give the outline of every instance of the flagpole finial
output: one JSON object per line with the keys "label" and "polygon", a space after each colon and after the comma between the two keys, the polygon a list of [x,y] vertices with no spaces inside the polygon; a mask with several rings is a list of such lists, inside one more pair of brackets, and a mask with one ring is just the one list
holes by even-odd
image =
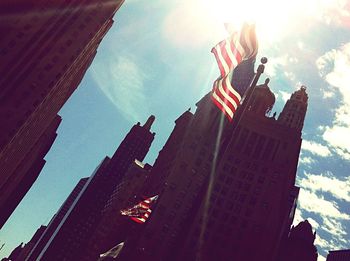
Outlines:
{"label": "flagpole finial", "polygon": [[261,61],[261,63],[258,67],[257,70],[257,74],[255,78],[256,79],[256,83],[254,79],[254,85],[256,85],[257,81],[260,76],[264,71],[265,65],[267,63],[268,59],[266,57],[262,57],[260,61]]}
{"label": "flagpole finial", "polygon": [[268,60],[266,57],[262,57],[260,61],[261,61],[262,64],[266,64]]}

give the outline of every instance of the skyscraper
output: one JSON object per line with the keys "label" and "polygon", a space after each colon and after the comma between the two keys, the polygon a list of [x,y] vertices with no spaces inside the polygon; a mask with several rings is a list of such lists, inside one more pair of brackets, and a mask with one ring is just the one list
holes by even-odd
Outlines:
{"label": "skyscraper", "polygon": [[143,160],[147,153],[152,143],[155,134],[150,131],[155,118],[152,114],[142,127],[139,122],[133,126],[117,149],[112,158],[106,157],[89,178],[77,197],[56,228],[38,256],[39,260],[82,260],[85,254],[82,250],[86,248],[95,230],[103,216],[102,212],[114,190],[122,180],[129,167],[136,159]]}
{"label": "skyscraper", "polygon": [[311,261],[317,261],[318,254],[317,253],[317,249],[314,243],[316,236],[316,232],[313,232],[311,224],[306,220],[301,222],[297,225],[292,227],[289,234],[285,244],[278,260],[281,261],[292,261],[296,260]]}
{"label": "skyscraper", "polygon": [[[44,157],[52,145],[57,135],[56,131],[61,121],[61,117],[57,115],[55,118],[50,124],[45,131],[33,145],[22,161],[18,165],[14,174],[9,177],[2,185],[0,191],[0,228],[2,227],[33,184],[39,175],[46,162]],[[0,179],[2,183],[3,172],[1,172]],[[25,141],[19,140],[20,143]]]}
{"label": "skyscraper", "polygon": [[[307,106],[307,97],[304,86],[292,95],[283,110],[278,120],[268,115],[272,108],[276,98],[269,89],[267,80],[263,85],[257,86],[251,97],[246,103],[246,109],[233,131],[228,137],[229,143],[220,156],[215,172],[211,172],[209,187],[205,199],[201,201],[201,208],[196,214],[191,231],[187,238],[182,256],[183,260],[191,260],[191,258],[200,256],[202,260],[211,260],[215,257],[220,260],[273,260],[276,256],[281,239],[287,224],[291,224],[293,219],[296,200],[291,200],[292,196],[297,196],[295,185],[296,171],[301,143],[301,132],[303,121],[295,125],[291,124],[289,120],[285,121],[283,115],[288,115],[289,118],[296,118],[293,113],[295,111],[304,118]],[[292,101],[298,106],[291,111],[288,106]]]}
{"label": "skyscraper", "polygon": [[36,260],[38,256],[59,225],[74,202],[79,195],[80,192],[83,188],[88,180],[88,178],[83,178],[79,180],[79,181],[67,198],[58,211],[52,218],[44,232],[32,248],[31,250],[26,257],[26,260]]}
{"label": "skyscraper", "polygon": [[345,249],[343,250],[335,250],[329,251],[329,254],[327,256],[327,261],[346,261],[350,260],[350,249]]}
{"label": "skyscraper", "polygon": [[42,0],[10,1],[0,3],[0,15],[4,18],[1,23],[0,32],[1,36],[0,41],[0,119],[1,123],[0,134],[0,212],[2,216],[0,222],[1,227],[21,199],[13,199],[13,195],[20,194],[24,195],[31,185],[26,179],[35,172],[41,172],[37,162],[41,160],[45,154],[40,155],[36,158],[32,158],[32,151],[36,149],[42,137],[49,134],[51,130],[50,126],[55,125],[57,113],[77,87],[94,57],[99,44],[113,23],[112,17],[124,0],[109,1],[83,0],[65,1],[61,0],[49,1]]}
{"label": "skyscraper", "polygon": [[120,215],[120,210],[128,208],[139,202],[142,197],[142,188],[146,180],[149,176],[151,166],[147,164],[143,164],[136,159],[133,165],[132,163],[120,183],[115,188],[109,199],[103,209],[101,220],[95,230],[94,235],[90,238],[89,243],[83,251],[84,253],[81,260],[97,260],[100,254],[105,252],[126,239],[134,225],[135,229],[139,229],[139,224],[136,224],[127,217]]}
{"label": "skyscraper", "polygon": [[34,246],[40,238],[46,229],[47,227],[42,225],[35,233],[32,237],[30,241],[27,243],[25,245],[19,255],[15,258],[12,260],[21,261],[25,261],[25,259]]}
{"label": "skyscraper", "polygon": [[305,86],[293,93],[278,119],[270,115],[276,98],[268,86],[269,79],[264,84],[257,86],[249,99],[245,100],[232,124],[228,124],[210,100],[210,93],[197,103],[196,113],[185,112],[180,118],[185,124],[183,129],[177,130],[177,124],[172,135],[177,131],[180,137],[176,143],[171,143],[177,138],[171,136],[156,160],[149,179],[155,181],[154,190],[160,194],[151,216],[140,233],[131,245],[125,245],[129,260],[140,258],[147,260],[212,260],[272,260],[276,257],[279,245],[293,219],[299,190],[295,185],[296,172],[301,143],[301,132],[306,111],[308,98]]}

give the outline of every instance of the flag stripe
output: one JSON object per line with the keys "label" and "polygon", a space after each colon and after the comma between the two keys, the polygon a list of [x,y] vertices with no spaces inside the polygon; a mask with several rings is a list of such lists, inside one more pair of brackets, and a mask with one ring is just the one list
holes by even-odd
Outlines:
{"label": "flag stripe", "polygon": [[221,41],[215,48],[217,56],[216,60],[217,60],[221,72],[221,76],[226,75],[226,74],[229,70],[229,67],[226,61],[223,56],[222,51],[221,45],[224,44],[225,41]]}
{"label": "flag stripe", "polygon": [[235,111],[237,106],[236,101],[235,102],[232,96],[231,98],[231,94],[224,84],[222,82],[218,82],[216,88],[215,93],[216,91],[216,95],[220,97],[220,99],[224,101],[226,105],[230,107],[231,111]]}
{"label": "flag stripe", "polygon": [[[256,56],[258,47],[255,31],[255,26],[244,24],[240,33],[234,33],[228,38],[220,42],[211,49],[216,59],[220,72],[220,78],[214,81],[212,95],[212,99],[215,104],[228,118],[231,121],[235,112],[241,101],[241,96],[231,84],[231,76],[234,68],[244,60],[246,60],[254,56]],[[242,89],[242,96],[244,93]]]}
{"label": "flag stripe", "polygon": [[230,121],[231,121],[233,117],[233,113],[229,108],[225,108],[225,104],[214,92],[212,96],[211,95],[212,100],[217,107],[225,114]]}
{"label": "flag stripe", "polygon": [[218,101],[219,104],[221,104],[221,110],[227,110],[228,112],[228,116],[229,114],[231,119],[235,110],[234,106],[226,100],[224,96],[216,89],[213,93],[213,98]]}
{"label": "flag stripe", "polygon": [[235,47],[241,44],[237,43],[234,43],[233,41],[229,41],[227,42],[231,51],[227,53],[230,55],[230,58],[233,62],[234,60],[231,70],[239,64],[242,60],[242,52],[241,52]]}
{"label": "flag stripe", "polygon": [[148,198],[144,200],[132,207],[128,209],[122,210],[120,212],[121,215],[124,215],[130,217],[130,219],[138,223],[145,223],[149,217],[152,211],[151,208],[152,204],[157,200],[158,196],[153,196],[155,197]]}
{"label": "flag stripe", "polygon": [[213,48],[211,52],[213,53],[218,65],[220,71],[220,75],[224,75],[225,71],[220,61],[217,50],[215,49],[217,48]]}
{"label": "flag stripe", "polygon": [[[224,77],[226,78],[218,80],[214,82],[213,91],[213,97],[217,102],[216,104],[224,113],[226,109],[227,110],[226,114],[230,120],[232,120],[233,114],[236,110],[239,104],[241,99],[239,94],[236,92],[234,90],[230,84],[230,82],[229,77]],[[236,97],[235,93],[238,95]]]}

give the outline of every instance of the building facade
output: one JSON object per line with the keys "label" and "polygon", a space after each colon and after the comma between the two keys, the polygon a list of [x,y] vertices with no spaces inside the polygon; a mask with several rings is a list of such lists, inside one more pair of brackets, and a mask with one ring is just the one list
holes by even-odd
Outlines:
{"label": "building facade", "polygon": [[103,217],[103,212],[104,206],[108,205],[108,201],[114,189],[118,188],[118,184],[122,181],[125,174],[130,166],[137,159],[143,160],[149,150],[155,135],[150,129],[155,117],[151,115],[143,126],[139,122],[132,127],[111,158],[106,157],[86,182],[79,194],[62,219],[48,240],[46,239],[45,245],[38,255],[37,260],[82,260],[87,254],[86,249],[100,221]]}
{"label": "building facade", "polygon": [[88,180],[88,178],[83,178],[79,180],[79,181],[67,198],[58,211],[52,218],[44,232],[32,248],[31,250],[26,257],[25,260],[29,261],[33,261],[37,260],[38,256],[41,252],[61,222],[72,205],[78,196]]}
{"label": "building facade", "polygon": [[[213,105],[209,94],[197,103],[196,113],[186,112],[179,118],[174,130],[155,163],[150,175],[150,194],[160,193],[152,214],[144,228],[131,244],[124,245],[128,255],[125,260],[134,260],[141,258],[149,260],[274,260],[277,256],[280,244],[288,232],[293,219],[299,190],[295,185],[296,173],[301,144],[301,132],[306,111],[308,98],[305,86],[295,92],[287,102],[278,118],[269,116],[275,101],[274,94],[270,91],[267,80],[264,85],[257,86],[252,95],[240,108],[235,117],[232,124],[223,119],[221,112]],[[182,129],[176,129],[179,123],[183,124]],[[179,135],[177,141],[175,132]]]}
{"label": "building facade", "polygon": [[7,37],[0,37],[0,119],[1,123],[0,136],[0,196],[0,213],[6,213],[7,216],[5,220],[0,220],[1,227],[14,209],[10,202],[15,202],[11,196],[25,190],[23,183],[31,168],[40,168],[35,159],[31,159],[32,152],[43,135],[48,132],[55,120],[57,113],[78,86],[95,55],[99,44],[113,23],[112,17],[123,1],[76,0],[67,2],[62,0],[48,1],[44,0],[16,1],[7,0],[0,3],[0,15],[7,18],[2,21],[0,34]]}
{"label": "building facade", "polygon": [[313,232],[311,224],[306,220],[301,222],[297,225],[292,227],[289,234],[280,256],[278,260],[283,261],[292,261],[296,260],[311,261],[317,261],[318,256],[317,249],[314,243],[316,236],[316,232]]}
{"label": "building facade", "polygon": [[346,261],[350,260],[350,249],[345,249],[343,250],[337,250],[329,251],[329,254],[327,256],[327,261]]}
{"label": "building facade", "polygon": [[140,230],[140,224],[136,224],[127,217],[120,215],[120,211],[135,205],[144,199],[141,191],[144,186],[146,181],[149,176],[152,167],[148,164],[144,164],[136,160],[131,164],[121,181],[115,188],[109,199],[103,209],[101,220],[95,230],[94,235],[90,238],[89,243],[84,251],[84,256],[82,256],[82,260],[97,260],[100,254],[104,253],[121,242],[125,241],[133,230]]}
{"label": "building facade", "polygon": [[[3,184],[0,190],[0,228],[2,227],[20,202],[29,190],[38,177],[46,162],[44,158],[51,147],[57,136],[56,132],[61,120],[60,116],[56,115],[55,119],[51,123],[35,144],[31,148],[22,161],[18,165],[16,169],[15,175],[11,175]],[[0,175],[0,179],[4,176]]]}

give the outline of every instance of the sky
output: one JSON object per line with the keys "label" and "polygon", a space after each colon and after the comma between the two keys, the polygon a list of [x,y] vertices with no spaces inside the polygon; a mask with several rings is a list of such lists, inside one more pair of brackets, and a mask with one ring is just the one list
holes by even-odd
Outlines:
{"label": "sky", "polygon": [[258,59],[264,56],[270,59],[260,80],[261,84],[269,76],[271,80],[269,86],[276,96],[275,111],[279,114],[290,94],[305,84],[310,98],[302,136],[303,140],[297,175],[297,185],[301,187],[295,223],[307,218],[317,232],[316,245],[319,251],[319,261],[324,261],[328,250],[350,248],[350,141],[348,137],[350,126],[350,0],[301,0],[287,1],[267,0],[263,1],[253,0],[238,1],[234,0],[173,0],[163,1],[127,0],[114,17],[115,23],[100,45],[97,55],[79,87],[59,112],[63,119],[58,131],[58,138],[45,158],[47,162],[38,179],[0,232],[0,245],[6,244],[0,252],[0,258],[7,256],[20,242],[28,242],[40,225],[48,223],[80,178],[90,176],[94,169],[106,155],[111,156],[130,128],[139,121],[143,124],[152,113],[157,117],[152,129],[157,134],[145,162],[153,163],[174,126],[174,121],[179,115],[190,107],[194,110],[196,101],[209,91],[219,72],[214,58],[210,51],[215,44],[227,36],[223,23],[230,22],[237,27],[245,20],[256,22],[259,45]]}

